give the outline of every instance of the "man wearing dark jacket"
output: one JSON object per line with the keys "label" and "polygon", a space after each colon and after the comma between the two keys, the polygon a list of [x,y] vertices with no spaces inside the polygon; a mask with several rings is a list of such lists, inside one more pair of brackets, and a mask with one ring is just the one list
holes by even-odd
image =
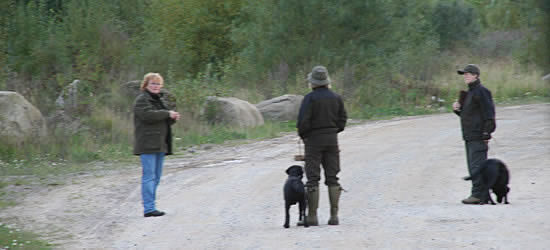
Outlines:
{"label": "man wearing dark jacket", "polygon": [[[470,175],[477,170],[486,159],[487,161],[488,143],[491,138],[491,134],[495,129],[495,109],[492,97],[491,92],[482,85],[479,78],[480,72],[479,68],[475,65],[469,64],[462,70],[457,70],[458,74],[463,75],[465,83],[468,85],[468,90],[461,100],[453,104],[453,108],[455,113],[460,116],[463,138],[465,142],[468,167]],[[471,196],[461,201],[465,204],[479,204],[485,194],[482,191],[482,181],[480,175],[476,175],[472,180]]]}
{"label": "man wearing dark jacket", "polygon": [[319,197],[320,165],[323,166],[325,177],[325,183],[328,187],[330,204],[331,204],[329,225],[338,225],[338,205],[340,194],[342,189],[338,181],[337,175],[340,170],[339,150],[337,136],[339,132],[343,131],[347,120],[347,114],[341,97],[330,90],[330,80],[327,69],[323,66],[315,66],[307,79],[312,89],[310,93],[305,96],[301,104],[297,122],[298,133],[304,142],[305,146],[305,169],[307,180],[306,184],[308,200],[308,213],[307,218],[309,225],[318,226],[317,212]]}

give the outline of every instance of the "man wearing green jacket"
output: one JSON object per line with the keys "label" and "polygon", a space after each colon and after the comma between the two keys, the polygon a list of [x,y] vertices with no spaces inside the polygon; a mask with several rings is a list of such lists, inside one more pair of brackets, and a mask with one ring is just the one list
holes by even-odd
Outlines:
{"label": "man wearing green jacket", "polygon": [[305,169],[307,180],[306,186],[307,190],[308,206],[308,212],[307,219],[309,225],[314,226],[318,225],[317,212],[319,197],[320,165],[323,166],[325,177],[325,183],[328,187],[330,204],[331,207],[329,225],[339,225],[338,217],[339,199],[342,189],[339,183],[337,175],[340,171],[340,164],[337,134],[345,129],[347,118],[347,114],[342,100],[340,96],[330,90],[330,80],[327,69],[323,66],[315,66],[307,79],[312,89],[310,93],[305,96],[301,104],[297,122],[298,133],[304,142],[305,146]]}

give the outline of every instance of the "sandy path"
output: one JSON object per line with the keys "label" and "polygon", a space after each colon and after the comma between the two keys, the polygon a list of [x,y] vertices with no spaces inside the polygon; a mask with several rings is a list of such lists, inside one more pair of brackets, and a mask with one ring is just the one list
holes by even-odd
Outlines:
{"label": "sandy path", "polygon": [[282,192],[286,167],[294,163],[291,159],[296,150],[295,135],[233,147],[219,147],[189,158],[169,160],[159,189],[158,207],[168,213],[165,217],[143,219],[139,186],[139,167],[133,172],[88,179],[28,196],[22,205],[0,212],[3,221],[18,212],[16,222],[28,229],[49,234],[50,239],[66,249],[98,249],[103,248],[126,249],[310,249],[419,248],[542,249],[550,247],[550,115],[550,103],[497,108],[497,130],[490,144],[489,157],[499,158],[508,164],[511,174],[510,205],[466,206],[459,202],[469,194],[470,183],[459,179],[467,174],[463,141],[461,139],[458,116],[447,114],[395,119],[368,123],[348,128],[340,137],[342,166],[341,183],[347,191],[341,197],[340,226],[328,226],[329,208],[326,187],[322,185],[319,213],[320,227],[295,227],[297,207],[291,209],[291,229],[282,228],[284,216]]}

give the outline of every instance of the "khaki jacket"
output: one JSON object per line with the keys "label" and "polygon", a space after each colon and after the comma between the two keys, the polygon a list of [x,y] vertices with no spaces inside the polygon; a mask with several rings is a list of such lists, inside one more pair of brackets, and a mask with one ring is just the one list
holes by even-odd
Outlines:
{"label": "khaki jacket", "polygon": [[144,154],[164,152],[167,155],[172,154],[172,140],[171,125],[176,122],[170,118],[166,102],[163,97],[163,92],[156,96],[144,90],[141,94],[136,97],[133,110],[134,112],[134,135],[135,137],[133,154],[137,155]]}

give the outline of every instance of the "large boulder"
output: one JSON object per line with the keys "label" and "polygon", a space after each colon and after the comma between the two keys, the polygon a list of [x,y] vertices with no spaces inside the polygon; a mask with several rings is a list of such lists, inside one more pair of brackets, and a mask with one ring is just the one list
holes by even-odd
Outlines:
{"label": "large boulder", "polygon": [[142,81],[138,80],[133,80],[135,81],[130,81],[122,84],[119,86],[119,90],[122,96],[129,100],[134,101],[134,100],[141,92],[140,88],[141,86]]}
{"label": "large boulder", "polygon": [[261,102],[255,105],[259,110],[265,119],[271,120],[280,121],[296,120],[298,115],[300,106],[304,96],[298,95],[290,95],[289,94],[281,96]]}
{"label": "large boulder", "polygon": [[81,122],[80,117],[84,114],[91,112],[91,106],[82,99],[87,96],[83,92],[84,88],[80,80],[76,79],[71,83],[63,88],[55,102],[57,108],[46,117],[48,127],[50,131],[57,133],[62,133],[65,135],[74,135],[85,129]]}
{"label": "large boulder", "polygon": [[211,96],[207,98],[205,107],[202,112],[210,124],[219,124],[237,127],[252,127],[259,126],[264,124],[264,120],[259,110],[253,105],[246,101],[231,97],[217,97]]}
{"label": "large boulder", "polygon": [[2,138],[1,143],[18,144],[28,139],[33,139],[33,141],[43,138],[47,135],[47,130],[46,121],[39,110],[35,107],[22,96],[16,92],[6,91],[0,91],[0,138]]}

